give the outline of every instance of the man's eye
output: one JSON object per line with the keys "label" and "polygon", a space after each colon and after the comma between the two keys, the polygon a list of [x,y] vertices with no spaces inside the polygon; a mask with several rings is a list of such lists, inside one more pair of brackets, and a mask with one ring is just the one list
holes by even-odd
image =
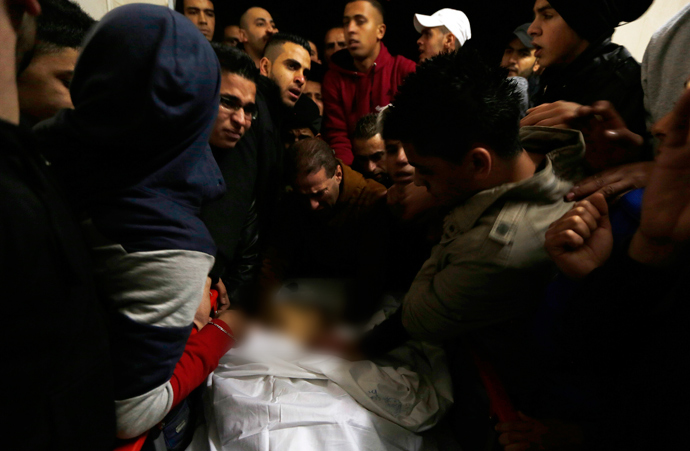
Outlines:
{"label": "man's eye", "polygon": [[215,13],[213,12],[207,12],[206,14],[208,17],[213,18],[215,17]]}
{"label": "man's eye", "polygon": [[362,18],[358,19],[356,19],[356,24],[361,26],[362,25],[366,23],[366,20]]}
{"label": "man's eye", "polygon": [[326,44],[326,46],[327,51],[328,50],[336,48],[335,47],[335,43],[330,43]]}

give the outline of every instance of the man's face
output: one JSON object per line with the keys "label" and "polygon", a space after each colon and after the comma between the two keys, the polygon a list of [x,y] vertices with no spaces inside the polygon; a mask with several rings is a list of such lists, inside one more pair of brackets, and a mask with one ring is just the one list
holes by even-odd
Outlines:
{"label": "man's face", "polygon": [[474,194],[476,188],[472,182],[473,178],[468,172],[466,165],[458,165],[443,159],[436,157],[423,156],[418,154],[415,147],[412,143],[403,143],[403,147],[411,165],[415,167],[414,183],[419,186],[425,186],[427,190],[440,204],[449,206],[454,205],[465,200]]}
{"label": "man's face", "polygon": [[363,1],[357,1],[346,5],[343,18],[343,27],[346,37],[347,48],[354,59],[364,59],[372,57],[378,48],[379,42],[383,37],[385,33],[385,26],[382,22],[381,14],[369,2]]}
{"label": "man's face", "polygon": [[338,27],[330,30],[326,33],[324,41],[324,59],[326,64],[330,63],[331,58],[334,53],[347,47],[344,33],[343,28]]}
{"label": "man's face", "polygon": [[194,23],[195,25],[210,42],[212,40],[215,28],[215,12],[213,3],[209,0],[184,0],[184,15]]}
{"label": "man's face", "polygon": [[299,193],[306,197],[308,201],[310,210],[315,211],[322,212],[331,210],[335,206],[339,196],[340,184],[342,180],[342,168],[338,165],[333,176],[329,178],[326,174],[325,168],[321,168],[319,171],[306,175],[301,175],[296,178],[296,188]]}
{"label": "man's face", "polygon": [[210,139],[210,144],[218,148],[227,149],[232,149],[251,126],[252,116],[245,111],[255,109],[256,84],[236,74],[222,71],[220,93],[221,101]]}
{"label": "man's face", "polygon": [[394,184],[407,184],[412,183],[415,172],[414,167],[409,164],[405,151],[401,142],[397,140],[385,140],[385,163],[386,171],[390,177]]}
{"label": "man's face", "polygon": [[321,62],[319,59],[318,49],[315,43],[311,41],[308,41],[311,49],[311,60],[320,64]]}
{"label": "man's face", "polygon": [[516,37],[509,43],[504,52],[503,58],[500,67],[507,68],[511,77],[518,76],[528,78],[532,75],[533,70],[536,59],[534,50],[527,47]]}
{"label": "man's face", "polygon": [[240,36],[240,30],[239,26],[235,25],[231,25],[224,28],[224,34],[223,43],[229,46],[236,47],[239,45],[241,37]]}
{"label": "man's face", "polygon": [[354,139],[352,148],[354,156],[353,168],[363,174],[366,178],[370,178],[379,181],[383,181],[387,173],[386,160],[386,149],[385,144],[380,134],[378,134],[369,139]]}
{"label": "man's face", "polygon": [[266,56],[261,61],[260,68],[261,74],[268,77],[276,83],[280,89],[282,99],[284,104],[289,107],[293,107],[299,98],[306,83],[306,72],[311,68],[311,61],[309,53],[305,48],[297,44],[290,42],[286,42],[282,46],[278,55],[272,63]]}
{"label": "man's face", "polygon": [[323,103],[321,89],[321,83],[316,82],[312,81],[307,81],[305,86],[302,92],[302,95],[309,97],[318,107],[321,115],[323,116]]}
{"label": "man's face", "polygon": [[68,48],[63,48],[56,52],[42,53],[34,56],[29,65],[20,75],[17,80],[19,93],[20,109],[22,113],[38,121],[52,117],[60,110],[66,108],[73,108],[69,90],[73,75],[74,69],[79,53],[78,49]]}
{"label": "man's face", "polygon": [[308,128],[298,128],[287,130],[285,134],[284,142],[284,146],[286,150],[296,143],[302,140],[316,137],[311,129],[307,127]]}
{"label": "man's face", "polygon": [[535,18],[528,30],[528,34],[532,37],[535,48],[535,55],[541,67],[562,66],[569,64],[586,49],[589,43],[578,35],[546,0],[536,0],[534,8]]}
{"label": "man's face", "polygon": [[436,27],[432,28],[425,28],[423,29],[420,37],[417,42],[419,54],[419,61],[420,63],[429,58],[431,58],[441,53],[444,49],[444,44],[445,36],[441,31],[440,27]]}
{"label": "man's face", "polygon": [[272,17],[268,11],[262,8],[255,7],[249,9],[245,14],[244,21],[240,24],[242,29],[242,41],[246,50],[251,52],[259,56],[263,55],[266,44],[272,35],[279,32]]}

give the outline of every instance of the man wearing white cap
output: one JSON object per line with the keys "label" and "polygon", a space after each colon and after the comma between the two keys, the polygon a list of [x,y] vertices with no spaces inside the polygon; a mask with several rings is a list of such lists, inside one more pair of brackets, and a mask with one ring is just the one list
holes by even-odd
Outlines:
{"label": "man wearing white cap", "polygon": [[430,16],[419,14],[415,14],[414,19],[414,26],[421,36],[417,42],[419,50],[419,63],[442,52],[452,52],[463,46],[465,42],[471,38],[471,29],[469,20],[465,14],[461,11],[447,8],[443,8]]}

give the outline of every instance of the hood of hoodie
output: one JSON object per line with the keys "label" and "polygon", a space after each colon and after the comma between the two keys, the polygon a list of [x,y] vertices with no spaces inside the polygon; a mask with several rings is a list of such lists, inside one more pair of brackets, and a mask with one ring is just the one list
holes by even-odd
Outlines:
{"label": "hood of hoodie", "polygon": [[[329,67],[341,73],[352,76],[361,77],[368,75],[368,73],[358,72],[354,64],[354,60],[347,49],[344,49],[334,53],[331,59],[331,64]],[[380,43],[381,48],[372,68],[369,72],[377,72],[383,69],[386,65],[393,64],[394,59],[387,49],[383,42]]]}
{"label": "hood of hoodie", "polygon": [[214,52],[207,40],[187,18],[165,7],[143,4],[133,4],[120,7],[106,14],[87,37],[76,67],[70,91],[75,110],[63,110],[54,118],[37,125],[36,131],[46,157],[53,165],[76,209],[89,215],[100,232],[108,238],[132,249],[178,248],[208,251],[213,248],[213,242],[197,216],[204,201],[219,197],[225,191],[223,179],[207,142],[218,110],[220,79],[220,67]]}

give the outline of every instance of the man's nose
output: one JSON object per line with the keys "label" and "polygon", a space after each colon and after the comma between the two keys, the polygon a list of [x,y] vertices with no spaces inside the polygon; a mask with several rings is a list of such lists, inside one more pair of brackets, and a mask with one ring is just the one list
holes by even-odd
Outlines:
{"label": "man's nose", "polygon": [[374,173],[377,167],[375,163],[370,160],[369,159],[367,166],[367,171],[370,173]]}
{"label": "man's nose", "polygon": [[539,35],[541,30],[540,31],[539,27],[535,26],[536,21],[533,21],[530,25],[527,31],[528,35],[532,37]]}
{"label": "man's nose", "polygon": [[320,205],[319,201],[318,201],[314,199],[310,199],[310,207],[312,211],[317,211]]}

